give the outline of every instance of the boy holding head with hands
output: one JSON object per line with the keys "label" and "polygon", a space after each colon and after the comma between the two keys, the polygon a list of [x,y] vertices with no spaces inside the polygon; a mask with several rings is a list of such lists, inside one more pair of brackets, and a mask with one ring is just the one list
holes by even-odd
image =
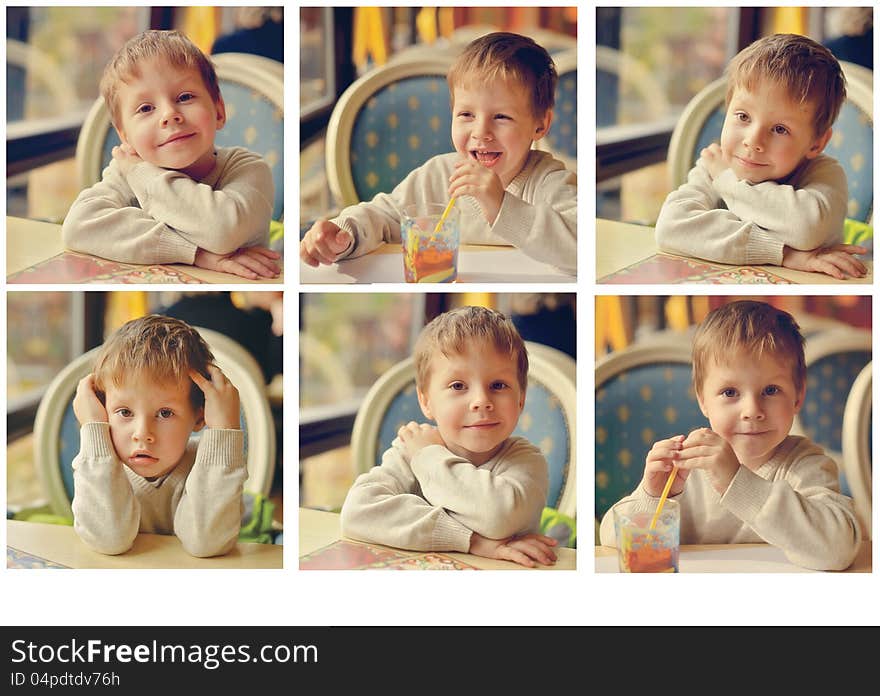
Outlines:
{"label": "boy holding head with hands", "polygon": [[[94,371],[79,382],[72,407],[81,426],[81,448],[73,463],[75,495],[72,504],[75,531],[86,545],[101,553],[115,555],[129,551],[138,532],[176,535],[189,553],[200,558],[225,554],[234,547],[240,530],[243,484],[247,476],[237,390],[214,363],[211,351],[197,331],[182,321],[152,314],[126,323],[101,347]],[[204,429],[196,446],[190,443],[191,433]]]}

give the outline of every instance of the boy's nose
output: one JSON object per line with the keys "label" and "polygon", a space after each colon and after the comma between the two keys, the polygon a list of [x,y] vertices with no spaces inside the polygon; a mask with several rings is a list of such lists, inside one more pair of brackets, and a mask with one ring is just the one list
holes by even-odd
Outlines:
{"label": "boy's nose", "polygon": [[178,123],[182,122],[182,115],[177,109],[173,107],[169,107],[164,111],[162,122],[164,126],[170,123]]}
{"label": "boy's nose", "polygon": [[758,398],[754,397],[744,397],[742,401],[742,409],[741,414],[744,419],[750,419],[763,420],[764,416],[764,413]]}
{"label": "boy's nose", "polygon": [[743,143],[747,148],[758,152],[762,152],[764,148],[763,139],[762,135],[756,131],[746,133]]}
{"label": "boy's nose", "polygon": [[471,404],[471,410],[492,410],[493,406],[488,394],[486,391],[479,389],[475,389],[472,395]]}
{"label": "boy's nose", "polygon": [[476,120],[472,128],[471,137],[478,140],[482,140],[491,138],[491,131],[490,124],[484,120]]}
{"label": "boy's nose", "polygon": [[153,434],[147,423],[137,423],[134,429],[132,436],[135,441],[140,442],[152,443],[155,439]]}

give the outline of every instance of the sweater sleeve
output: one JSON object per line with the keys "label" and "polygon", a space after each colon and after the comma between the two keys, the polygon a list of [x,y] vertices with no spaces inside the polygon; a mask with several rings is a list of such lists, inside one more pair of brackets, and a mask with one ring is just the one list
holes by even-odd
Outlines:
{"label": "sweater sleeve", "polygon": [[441,445],[432,445],[424,448],[412,459],[411,466],[426,499],[435,506],[444,508],[456,519],[468,528],[487,538],[502,539],[518,534],[536,532],[547,496],[548,482],[547,463],[540,451],[525,440],[517,440],[501,453],[494,467],[477,466],[454,454]]}
{"label": "sweater sleeve", "polygon": [[714,186],[729,210],[741,220],[753,223],[769,231],[785,245],[802,250],[809,250],[841,241],[847,202],[847,186],[845,172],[835,160],[827,158],[809,169],[809,174],[797,187],[770,181],[754,184],[739,180],[731,169],[726,170],[714,180]]}
{"label": "sweater sleeve", "polygon": [[243,434],[241,430],[207,428],[202,434],[198,447],[195,462],[186,480],[185,488],[174,514],[174,532],[188,553],[197,557],[207,557],[225,554],[234,547],[239,534],[243,507],[242,498],[243,486],[247,473],[244,457]]}
{"label": "sweater sleeve", "polygon": [[770,264],[781,265],[784,243],[769,231],[750,221],[744,221],[733,212],[720,206],[722,201],[715,189],[708,173],[702,165],[698,164],[689,172],[687,182],[668,195],[661,209],[655,228],[656,242],[662,251],[730,264]]}
{"label": "sweater sleeve", "polygon": [[751,527],[766,542],[782,549],[791,563],[818,570],[843,570],[853,562],[861,541],[860,528],[855,516],[851,499],[839,493],[836,464],[816,447],[811,446],[796,457],[782,479],[769,481],[742,466],[721,498],[721,504]]}
{"label": "sweater sleeve", "polygon": [[164,169],[145,162],[134,167],[129,174],[128,182],[144,211],[154,219],[174,229],[192,244],[216,254],[229,254],[241,247],[267,244],[274,189],[271,172],[265,161],[250,152],[246,156],[232,156],[225,164],[216,188],[196,181],[179,171]]}
{"label": "sweater sleeve", "polygon": [[122,262],[143,264],[162,263],[193,263],[197,245],[166,224],[157,220],[137,205],[136,197],[114,160],[103,172],[102,181],[80,192],[66,216],[62,226],[62,235],[65,245],[72,250]]}
{"label": "sweater sleeve", "polygon": [[139,531],[140,507],[124,469],[124,465],[117,457],[110,438],[109,424],[94,422],[83,425],[80,432],[81,442],[80,451],[73,461],[74,493],[72,504],[75,532],[84,543],[95,551],[110,555],[116,555],[129,551]]}
{"label": "sweater sleeve", "polygon": [[535,259],[555,266],[566,272],[575,274],[577,270],[577,178],[575,174],[564,169],[550,170],[534,182],[529,182],[529,188],[534,191],[535,201],[529,202],[507,191],[504,194],[500,211],[491,229],[496,234]]}
{"label": "sweater sleeve", "polygon": [[348,493],[341,510],[341,526],[344,535],[359,540],[419,551],[469,551],[472,530],[455,519],[442,507],[433,505],[420,495],[418,483],[411,470],[397,438],[383,456],[382,464],[359,476]]}

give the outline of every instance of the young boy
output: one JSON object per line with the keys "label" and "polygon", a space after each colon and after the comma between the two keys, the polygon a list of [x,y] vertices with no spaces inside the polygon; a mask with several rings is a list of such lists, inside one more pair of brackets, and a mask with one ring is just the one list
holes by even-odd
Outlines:
{"label": "young boy", "polygon": [[[101,348],[94,371],[80,381],[72,407],[81,426],[81,448],[73,463],[75,495],[72,504],[75,530],[84,543],[98,552],[115,555],[130,549],[138,532],[175,534],[189,553],[199,557],[221,555],[232,549],[238,537],[242,512],[243,484],[247,476],[240,425],[238,392],[214,363],[210,349],[195,329],[179,320],[153,314],[124,324]],[[195,446],[189,443],[191,433],[208,426]]]}
{"label": "young boy", "polygon": [[436,421],[436,426],[411,422],[401,428],[379,466],[358,477],[347,496],[341,511],[343,535],[365,541],[421,551],[457,551],[512,561],[528,566],[555,563],[555,540],[536,533],[548,490],[547,463],[541,452],[524,438],[511,436],[523,408],[529,362],[524,344],[511,322],[498,312],[480,307],[464,307],[439,315],[423,329],[414,350],[418,402],[426,418]]}
{"label": "young boy", "polygon": [[[678,469],[668,496],[681,506],[681,544],[704,544],[765,542],[781,548],[792,563],[817,570],[843,570],[853,562],[862,537],[851,500],[839,492],[837,466],[822,449],[805,438],[788,435],[794,419],[804,401],[806,374],[802,337],[794,319],[787,313],[762,302],[740,301],[724,305],[710,313],[694,334],[693,349],[694,387],[700,407],[711,426],[656,442],[647,455],[642,483],[629,498],[657,502],[673,467]],[[599,536],[603,545],[616,546],[613,517],[610,511],[603,518]]]}
{"label": "young boy", "polygon": [[552,120],[557,74],[552,60],[546,51],[529,38],[515,34],[499,32],[480,37],[467,46],[448,74],[453,117],[451,135],[456,152],[437,156],[410,173],[390,194],[379,193],[370,201],[346,208],[332,221],[317,221],[301,240],[300,255],[305,264],[315,266],[369,253],[383,241],[400,243],[402,211],[409,204],[426,201],[444,203],[455,196],[463,243],[517,246],[530,256],[575,274],[576,270],[576,176],[550,155],[531,148],[548,133]]}
{"label": "young boy", "polygon": [[144,264],[180,262],[251,278],[278,276],[278,253],[267,249],[274,188],[269,167],[260,156],[241,147],[215,148],[215,133],[225,125],[226,111],[212,63],[191,41],[177,31],[148,31],[128,41],[105,68],[100,89],[122,144],[112,150],[113,159],[102,174],[102,181],[80,193],[65,219],[62,230],[65,244],[72,249],[119,261]]}
{"label": "young boy", "polygon": [[686,183],[668,195],[656,224],[656,240],[661,250],[729,264],[773,264],[799,270],[822,272],[838,278],[865,276],[866,267],[854,254],[866,253],[863,247],[841,244],[848,197],[845,172],[837,161],[821,153],[832,136],[832,126],[846,97],[845,81],[839,63],[827,49],[803,36],[779,34],[761,38],[739,53],[728,67],[727,109],[719,144],[704,148]]}

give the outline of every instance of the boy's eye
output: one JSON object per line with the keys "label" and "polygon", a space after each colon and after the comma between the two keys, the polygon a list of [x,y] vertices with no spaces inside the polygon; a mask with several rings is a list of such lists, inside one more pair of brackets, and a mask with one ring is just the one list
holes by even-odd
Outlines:
{"label": "boy's eye", "polygon": [[742,122],[747,122],[749,118],[748,115],[742,112],[738,112],[734,115],[736,119]]}
{"label": "boy's eye", "polygon": [[191,93],[182,93],[178,98],[179,101],[189,101],[195,98],[195,95]]}
{"label": "boy's eye", "polygon": [[136,113],[143,114],[149,113],[153,109],[152,105],[148,104],[142,104],[137,108]]}
{"label": "boy's eye", "polygon": [[779,387],[775,385],[768,385],[764,390],[764,395],[771,396],[777,394],[781,391]]}
{"label": "boy's eye", "polygon": [[114,412],[118,415],[124,418],[127,418],[132,416],[133,415],[131,411],[129,409],[125,408],[119,408]]}
{"label": "boy's eye", "polygon": [[496,381],[491,384],[491,388],[494,390],[502,390],[507,388],[508,386],[507,384],[501,381]]}
{"label": "boy's eye", "polygon": [[777,125],[773,127],[773,132],[778,135],[784,135],[788,133],[788,129],[781,125]]}
{"label": "boy's eye", "polygon": [[465,389],[466,387],[464,383],[459,381],[457,381],[450,384],[449,388],[456,391],[461,391]]}
{"label": "boy's eye", "polygon": [[723,390],[722,389],[721,395],[728,398],[732,398],[736,396],[737,394],[736,389],[732,388],[727,388]]}
{"label": "boy's eye", "polygon": [[499,120],[503,119],[510,120],[510,117],[504,114],[498,114],[494,117]]}
{"label": "boy's eye", "polygon": [[463,111],[458,114],[459,118],[463,118],[465,119],[472,118],[473,116],[472,112],[467,111]]}
{"label": "boy's eye", "polygon": [[158,411],[159,418],[164,419],[170,418],[173,414],[172,410],[168,408],[163,408]]}

